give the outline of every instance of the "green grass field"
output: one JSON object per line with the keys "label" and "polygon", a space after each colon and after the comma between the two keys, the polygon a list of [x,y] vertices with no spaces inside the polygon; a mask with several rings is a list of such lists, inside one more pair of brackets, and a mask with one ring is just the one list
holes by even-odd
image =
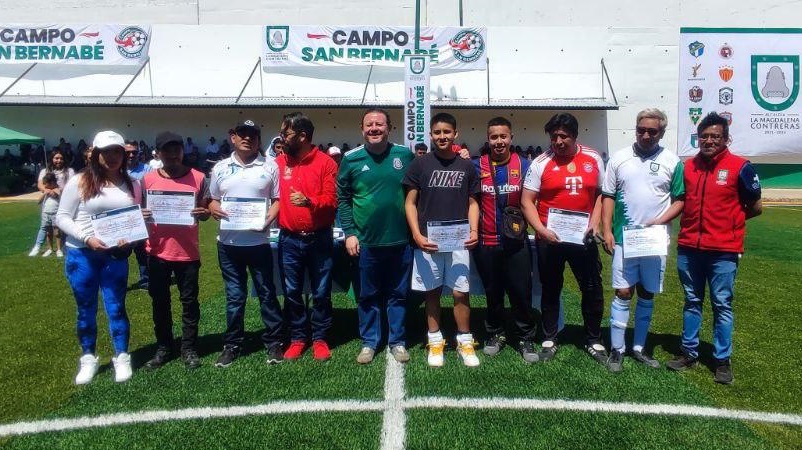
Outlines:
{"label": "green grass field", "polygon": [[[0,203],[0,270],[3,280],[0,295],[0,384],[0,427],[20,422],[194,408],[244,407],[235,417],[204,417],[107,426],[0,438],[0,445],[9,448],[279,448],[380,449],[388,411],[401,411],[400,427],[408,449],[494,448],[802,448],[802,426],[672,414],[557,409],[557,405],[587,401],[609,406],[624,403],[643,405],[667,404],[802,415],[802,371],[798,370],[802,333],[802,310],[799,306],[802,269],[802,210],[772,208],[749,224],[746,254],[741,263],[736,289],[735,385],[717,386],[707,365],[682,374],[635,365],[627,358],[623,374],[612,375],[576,347],[580,342],[581,321],[575,283],[567,276],[565,344],[553,362],[527,365],[510,348],[492,360],[481,355],[482,365],[473,370],[463,367],[452,350],[446,353],[446,366],[438,371],[427,368],[421,342],[424,332],[422,307],[410,311],[409,323],[412,361],[402,369],[386,366],[384,351],[370,366],[358,366],[353,360],[360,346],[353,300],[336,293],[332,361],[318,364],[308,353],[300,361],[267,367],[258,337],[260,323],[255,301],[245,317],[249,333],[246,355],[227,370],[214,368],[225,323],[223,290],[216,259],[213,221],[202,226],[201,325],[202,368],[189,373],[178,360],[152,373],[140,367],[155,351],[149,297],[145,291],[131,291],[126,301],[132,326],[131,347],[135,369],[132,381],[115,385],[109,365],[111,350],[106,325],[100,313],[98,354],[106,365],[91,384],[80,388],[72,384],[80,351],[74,333],[76,308],[63,273],[63,260],[26,257],[40,218],[34,203]],[[672,255],[667,272],[665,293],[658,297],[648,348],[663,363],[678,351],[682,302]],[[487,398],[540,400],[538,409],[489,406],[479,401]],[[387,376],[395,369],[404,375],[388,384],[402,386],[405,402],[385,401]],[[710,365],[711,313],[706,302],[702,352]],[[475,297],[472,320],[475,331],[482,330],[483,297]],[[305,401],[322,401],[323,411],[296,412],[293,405],[308,405]],[[331,411],[331,406],[347,399],[357,406]],[[604,278],[609,285],[609,258],[605,258]],[[275,412],[275,405],[289,405],[290,411]],[[444,330],[454,330],[449,319]],[[180,310],[174,303],[174,318]]]}

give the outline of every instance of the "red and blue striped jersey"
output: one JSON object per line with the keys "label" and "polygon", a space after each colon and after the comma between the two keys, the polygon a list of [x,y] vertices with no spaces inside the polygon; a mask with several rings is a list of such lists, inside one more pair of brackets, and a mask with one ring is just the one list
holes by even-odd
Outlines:
{"label": "red and blue striped jersey", "polygon": [[[481,187],[480,202],[479,245],[488,246],[496,246],[501,245],[500,232],[502,225],[502,208],[508,206],[515,206],[520,207],[523,184],[523,180],[529,168],[530,161],[514,153],[506,163],[497,165],[492,163],[495,167],[495,184],[492,176],[493,172],[488,155],[484,155],[480,158],[473,160],[474,164],[479,174]],[[500,201],[496,202],[496,185],[500,191]]]}

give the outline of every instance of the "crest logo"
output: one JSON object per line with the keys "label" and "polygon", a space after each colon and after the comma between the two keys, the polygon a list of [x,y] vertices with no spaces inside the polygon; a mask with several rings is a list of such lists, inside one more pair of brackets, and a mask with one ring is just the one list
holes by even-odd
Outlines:
{"label": "crest logo", "polygon": [[593,170],[593,164],[589,162],[585,162],[584,164],[583,162],[583,170],[587,173],[591,173]]}
{"label": "crest logo", "polygon": [[799,55],[751,55],[751,87],[753,98],[759,106],[768,111],[782,111],[791,107],[795,102],[799,94],[800,72]]}
{"label": "crest logo", "polygon": [[698,58],[703,55],[705,46],[704,44],[698,41],[696,41],[688,45],[690,54],[696,58]]}
{"label": "crest logo", "polygon": [[701,67],[701,65],[700,63],[693,66],[692,67],[692,77],[695,78],[698,76],[698,73]]}
{"label": "crest logo", "polygon": [[720,169],[717,174],[717,179],[716,183],[719,185],[726,185],[727,180],[729,171],[728,169]]}
{"label": "crest logo", "polygon": [[698,135],[697,133],[692,133],[690,139],[690,144],[692,148],[699,148]]}
{"label": "crest logo", "polygon": [[732,78],[734,74],[733,68],[729,66],[721,66],[719,69],[719,75],[721,79],[725,82],[729,82]]}
{"label": "crest logo", "polygon": [[266,41],[269,49],[274,52],[280,52],[286,49],[288,45],[289,35],[289,26],[266,26]]}
{"label": "crest logo", "polygon": [[469,63],[476,61],[482,56],[485,50],[485,44],[481,35],[477,30],[463,30],[457,33],[448,43],[452,49],[454,57],[462,62]]}
{"label": "crest logo", "polygon": [[730,59],[733,55],[733,50],[731,46],[730,47],[727,43],[723,43],[725,44],[720,48],[719,53],[722,58],[726,59]]}
{"label": "crest logo", "polygon": [[692,102],[697,103],[701,101],[703,97],[703,90],[701,87],[697,86],[693,86],[689,91],[689,100]]}
{"label": "crest logo", "polygon": [[131,59],[140,58],[149,38],[148,34],[141,28],[133,26],[124,28],[114,39],[117,49],[121,56]]}
{"label": "crest logo", "polygon": [[719,89],[719,103],[723,105],[729,105],[733,103],[733,89],[728,87],[723,88]]}
{"label": "crest logo", "polygon": [[656,174],[660,168],[660,164],[653,161],[651,162],[650,163],[650,170],[652,174]]}
{"label": "crest logo", "polygon": [[399,170],[403,168],[403,165],[400,159],[400,158],[395,157],[393,161],[393,167],[397,170]]}
{"label": "crest logo", "polygon": [[733,113],[726,111],[722,111],[724,112],[719,112],[718,115],[728,120],[728,125],[730,125],[731,126],[733,121],[732,114]]}
{"label": "crest logo", "polygon": [[412,73],[416,75],[423,73],[426,67],[426,58],[419,56],[409,57],[409,66]]}
{"label": "crest logo", "polygon": [[520,176],[520,170],[516,169],[511,169],[510,172],[510,177],[515,178],[521,177]]}
{"label": "crest logo", "polygon": [[697,124],[701,117],[702,113],[702,108],[689,108],[689,116],[694,125]]}

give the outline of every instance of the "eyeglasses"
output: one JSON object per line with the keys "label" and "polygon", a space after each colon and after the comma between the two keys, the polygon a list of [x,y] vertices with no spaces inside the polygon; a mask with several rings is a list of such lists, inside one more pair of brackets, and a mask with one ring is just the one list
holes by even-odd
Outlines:
{"label": "eyeglasses", "polygon": [[640,135],[644,135],[647,134],[651,136],[657,136],[660,132],[660,130],[655,128],[636,127],[636,133]]}
{"label": "eyeglasses", "polygon": [[289,132],[283,131],[279,133],[279,135],[282,139],[286,140],[289,137],[298,134],[297,132]]}
{"label": "eyeglasses", "polygon": [[701,134],[703,135],[699,135],[699,139],[702,140],[708,140],[716,142],[723,140],[724,136],[723,135],[715,134]]}

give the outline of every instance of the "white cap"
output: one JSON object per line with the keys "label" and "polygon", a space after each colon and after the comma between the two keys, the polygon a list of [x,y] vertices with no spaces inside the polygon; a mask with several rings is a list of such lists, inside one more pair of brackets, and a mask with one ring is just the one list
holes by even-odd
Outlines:
{"label": "white cap", "polygon": [[100,149],[108,147],[117,146],[124,148],[125,144],[123,137],[118,133],[114,131],[109,130],[107,131],[102,131],[96,134],[92,144],[94,148]]}
{"label": "white cap", "polygon": [[328,155],[332,156],[335,155],[340,155],[341,153],[341,149],[335,146],[330,146],[327,151]]}

